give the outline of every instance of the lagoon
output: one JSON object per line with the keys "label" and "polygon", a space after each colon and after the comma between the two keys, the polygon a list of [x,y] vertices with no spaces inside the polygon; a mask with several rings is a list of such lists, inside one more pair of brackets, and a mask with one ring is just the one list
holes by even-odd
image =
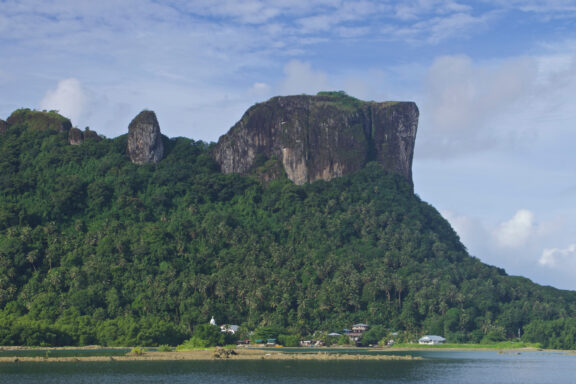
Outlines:
{"label": "lagoon", "polygon": [[241,361],[153,361],[63,362],[34,362],[0,363],[0,383],[21,384],[35,383],[58,384],[62,383],[111,384],[152,383],[206,383],[211,384],[248,383],[252,384],[269,383],[297,384],[320,383],[355,383],[359,384],[378,383],[452,383],[465,384],[486,383],[559,384],[576,382],[576,355],[559,352],[533,351],[446,351],[436,350],[411,352],[412,355],[423,357],[418,360],[393,360],[376,361],[372,360],[324,361],[291,360]]}

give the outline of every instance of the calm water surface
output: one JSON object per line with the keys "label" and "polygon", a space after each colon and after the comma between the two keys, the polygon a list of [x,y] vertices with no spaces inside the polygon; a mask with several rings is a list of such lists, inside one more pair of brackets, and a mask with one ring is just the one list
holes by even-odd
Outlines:
{"label": "calm water surface", "polygon": [[259,384],[263,383],[303,384],[312,383],[497,383],[547,384],[576,383],[576,355],[546,352],[523,352],[519,354],[502,354],[495,351],[425,351],[413,354],[423,356],[424,360],[402,361],[209,361],[163,362],[118,362],[36,363],[0,363],[0,383],[18,384],[23,383],[96,383],[100,384],[163,383],[177,384],[182,383],[241,383]]}

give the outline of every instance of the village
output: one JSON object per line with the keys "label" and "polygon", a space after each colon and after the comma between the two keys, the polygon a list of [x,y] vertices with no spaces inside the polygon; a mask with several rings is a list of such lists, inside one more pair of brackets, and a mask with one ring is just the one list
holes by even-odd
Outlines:
{"label": "village", "polygon": [[[296,345],[283,345],[281,341],[276,337],[262,338],[254,337],[254,332],[248,333],[247,337],[242,337],[237,340],[237,345],[254,345],[262,347],[276,347],[287,346],[292,347],[296,346],[308,348],[338,345],[349,345],[359,347],[370,347],[378,345],[392,347],[396,342],[395,337],[398,337],[398,332],[391,332],[384,342],[380,339],[378,343],[363,343],[362,338],[370,329],[370,325],[361,323],[351,325],[351,329],[344,329],[339,332],[316,332],[309,338],[298,340]],[[444,337],[436,335],[424,335],[417,340],[418,344],[423,345],[437,345],[444,344],[446,340]],[[222,333],[233,335],[238,335],[241,329],[239,325],[234,325],[224,324],[219,326]],[[210,321],[210,325],[218,326],[213,316]]]}

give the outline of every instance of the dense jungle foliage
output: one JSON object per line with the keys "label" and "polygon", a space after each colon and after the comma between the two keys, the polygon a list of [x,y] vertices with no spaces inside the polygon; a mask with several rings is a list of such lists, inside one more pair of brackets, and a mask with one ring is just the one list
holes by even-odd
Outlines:
{"label": "dense jungle foliage", "polygon": [[576,348],[575,331],[576,293],[536,285],[524,278],[507,276],[503,269],[487,266],[469,255],[448,223],[429,205],[421,201],[404,179],[384,172],[377,164],[370,164],[362,171],[337,179],[298,186],[284,178],[263,185],[254,178],[221,174],[209,154],[209,144],[184,138],[164,139],[166,157],[156,165],[133,165],[125,154],[126,136],[70,146],[65,131],[31,129],[25,121],[11,126],[0,137],[0,345],[176,345],[191,337],[194,326],[207,323],[213,315],[219,323],[239,324],[244,329],[278,327],[287,335],[309,335],[316,331],[339,331],[358,322],[415,335],[440,334],[452,342],[496,341],[519,336],[558,348]]}

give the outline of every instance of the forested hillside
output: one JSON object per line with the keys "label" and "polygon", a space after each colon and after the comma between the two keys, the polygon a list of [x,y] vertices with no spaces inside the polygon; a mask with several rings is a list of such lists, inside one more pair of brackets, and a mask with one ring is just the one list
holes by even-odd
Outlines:
{"label": "forested hillside", "polygon": [[316,331],[338,331],[358,321],[417,334],[441,334],[453,342],[500,340],[524,334],[527,340],[555,347],[576,347],[576,293],[536,285],[524,278],[507,276],[501,268],[489,267],[469,255],[452,229],[434,208],[419,199],[406,179],[386,173],[374,162],[361,171],[340,178],[298,186],[284,177],[263,185],[254,177],[222,174],[210,156],[208,144],[183,138],[164,139],[165,157],[157,164],[133,165],[126,154],[126,135],[114,139],[86,140],[80,145],[69,145],[66,132],[53,129],[36,129],[25,119],[0,134],[0,345],[138,345],[177,344],[189,337],[193,327],[215,316],[219,323],[240,324],[250,330],[269,324],[284,328],[288,333],[306,335]]}

